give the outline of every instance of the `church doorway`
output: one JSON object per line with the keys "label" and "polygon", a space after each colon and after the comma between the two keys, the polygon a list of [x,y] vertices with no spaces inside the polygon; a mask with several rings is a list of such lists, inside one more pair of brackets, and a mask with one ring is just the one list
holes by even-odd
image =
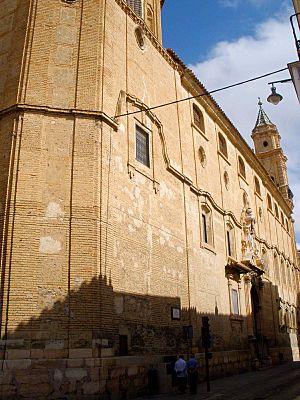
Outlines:
{"label": "church doorway", "polygon": [[255,338],[255,350],[257,359],[260,361],[260,364],[264,364],[264,360],[268,359],[268,355],[269,355],[267,339],[263,334],[262,329],[262,309],[259,295],[255,286],[252,286],[251,291],[252,316],[253,334]]}

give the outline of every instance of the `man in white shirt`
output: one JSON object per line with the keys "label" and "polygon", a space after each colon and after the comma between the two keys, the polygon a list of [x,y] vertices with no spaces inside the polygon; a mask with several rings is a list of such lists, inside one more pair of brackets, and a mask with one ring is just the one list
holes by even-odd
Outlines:
{"label": "man in white shirt", "polygon": [[177,378],[178,386],[179,389],[182,394],[185,393],[186,389],[187,381],[187,368],[186,363],[182,354],[178,357],[178,359],[175,364],[175,370]]}

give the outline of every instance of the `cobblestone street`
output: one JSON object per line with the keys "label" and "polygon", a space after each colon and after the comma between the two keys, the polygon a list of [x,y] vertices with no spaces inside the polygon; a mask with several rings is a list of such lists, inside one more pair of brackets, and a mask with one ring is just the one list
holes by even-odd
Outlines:
{"label": "cobblestone street", "polygon": [[160,395],[152,397],[145,397],[142,399],[169,400],[177,399],[186,400],[216,400],[214,399],[223,400],[261,400],[265,399],[270,400],[300,400],[300,362],[296,362],[286,364],[265,370],[252,372],[211,381],[211,393],[206,393],[206,384],[203,383],[198,386],[198,394],[194,395],[184,394]]}

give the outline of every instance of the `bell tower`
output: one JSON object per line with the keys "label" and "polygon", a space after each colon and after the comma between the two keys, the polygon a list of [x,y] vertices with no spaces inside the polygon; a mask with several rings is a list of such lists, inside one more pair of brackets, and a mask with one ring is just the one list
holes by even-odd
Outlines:
{"label": "bell tower", "polygon": [[288,182],[286,162],[288,158],[284,155],[280,140],[281,138],[277,128],[271,121],[263,109],[261,100],[259,98],[259,111],[256,123],[251,136],[254,142],[256,155],[285,199],[292,205],[292,194],[289,188]]}

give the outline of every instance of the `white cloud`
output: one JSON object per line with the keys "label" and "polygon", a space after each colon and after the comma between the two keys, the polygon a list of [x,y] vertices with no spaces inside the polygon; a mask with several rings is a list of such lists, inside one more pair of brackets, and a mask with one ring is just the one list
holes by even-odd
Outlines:
{"label": "white cloud", "polygon": [[[190,66],[209,91],[211,90],[286,67],[287,63],[297,60],[297,56],[287,13],[279,18],[270,19],[258,25],[254,35],[242,37],[235,41],[229,42],[219,42],[203,62]],[[300,121],[299,103],[292,83],[276,84],[277,90],[283,95],[284,99],[278,106],[271,105],[264,100],[270,93],[270,88],[266,83],[273,81],[289,78],[288,70],[284,72],[244,85],[218,93],[214,96],[218,102],[252,148],[251,132],[255,124],[258,111],[257,98],[260,96],[264,103],[263,107],[270,118],[277,126],[282,138],[282,145],[288,158],[288,171],[290,185],[295,195],[295,205],[294,216],[296,221],[295,228],[300,242],[300,145],[299,137]]]}
{"label": "white cloud", "polygon": [[[245,4],[245,0],[220,0],[220,4],[224,6],[225,7],[232,8],[236,8],[241,5],[244,4]],[[264,3],[268,3],[272,0],[246,0],[246,2],[257,7],[261,6],[263,2]]]}

